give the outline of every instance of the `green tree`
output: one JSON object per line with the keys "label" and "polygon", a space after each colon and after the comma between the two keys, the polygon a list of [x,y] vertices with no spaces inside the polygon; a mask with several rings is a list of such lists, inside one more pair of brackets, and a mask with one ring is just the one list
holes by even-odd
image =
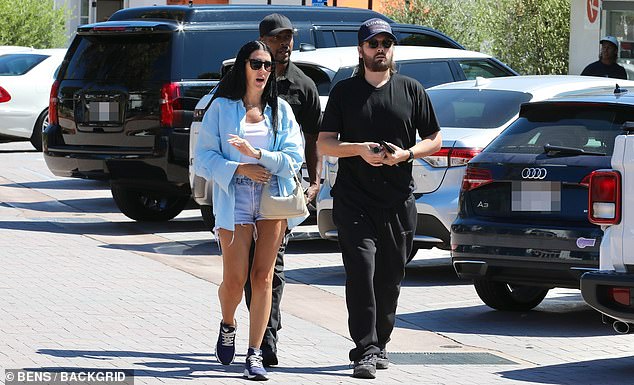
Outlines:
{"label": "green tree", "polygon": [[0,0],[0,45],[10,45],[29,46],[35,48],[50,48],[66,46],[65,25],[68,12],[66,8],[55,9],[53,0]]}
{"label": "green tree", "polygon": [[570,26],[570,0],[386,0],[385,6],[387,15],[400,22],[430,26],[450,36],[469,49],[480,51],[494,55],[522,74],[565,74],[568,70],[568,57]]}

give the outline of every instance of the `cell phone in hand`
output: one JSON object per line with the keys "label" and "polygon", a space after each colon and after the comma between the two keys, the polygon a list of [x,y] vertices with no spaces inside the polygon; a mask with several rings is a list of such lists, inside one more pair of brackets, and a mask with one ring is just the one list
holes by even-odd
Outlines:
{"label": "cell phone in hand", "polygon": [[386,142],[382,140],[380,140],[377,142],[381,144],[381,145],[388,153],[393,154],[394,154],[396,150]]}

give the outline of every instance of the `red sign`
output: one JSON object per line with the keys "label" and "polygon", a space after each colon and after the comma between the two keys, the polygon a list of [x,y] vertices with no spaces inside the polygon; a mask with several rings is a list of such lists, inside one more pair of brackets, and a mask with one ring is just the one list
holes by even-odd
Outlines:
{"label": "red sign", "polygon": [[599,11],[599,0],[587,0],[587,16],[590,23],[594,23],[596,21]]}

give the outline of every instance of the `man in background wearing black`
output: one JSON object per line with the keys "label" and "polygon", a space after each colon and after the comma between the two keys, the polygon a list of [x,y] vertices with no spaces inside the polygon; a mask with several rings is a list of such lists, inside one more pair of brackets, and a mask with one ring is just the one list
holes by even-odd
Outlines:
{"label": "man in background wearing black", "polygon": [[581,75],[586,76],[593,76],[623,79],[627,79],[627,74],[624,67],[616,63],[618,55],[618,50],[619,44],[617,39],[613,36],[605,36],[600,41],[601,50],[600,51],[599,60],[590,64],[582,71]]}
{"label": "man in background wearing black", "polygon": [[[309,186],[305,194],[307,203],[314,201],[320,186],[321,163],[318,156],[316,143],[318,138],[321,110],[318,91],[313,81],[291,62],[290,58],[293,47],[295,30],[290,21],[286,16],[274,13],[264,17],[259,26],[260,38],[273,52],[276,68],[277,95],[289,103],[304,135],[306,165],[309,177]],[[264,366],[278,365],[277,348],[278,332],[281,328],[281,320],[280,305],[285,281],[284,272],[284,252],[291,232],[288,230],[277,256],[272,285],[272,307],[268,325],[261,346]],[[250,281],[245,287],[245,295],[248,306],[250,304],[251,290]]]}

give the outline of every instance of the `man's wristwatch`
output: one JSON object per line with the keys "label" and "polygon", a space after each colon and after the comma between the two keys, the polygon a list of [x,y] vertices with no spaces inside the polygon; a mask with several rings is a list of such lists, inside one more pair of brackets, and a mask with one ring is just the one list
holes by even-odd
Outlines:
{"label": "man's wristwatch", "polygon": [[410,149],[406,150],[409,152],[409,156],[407,160],[405,161],[408,163],[412,163],[414,159],[414,154],[412,150]]}

